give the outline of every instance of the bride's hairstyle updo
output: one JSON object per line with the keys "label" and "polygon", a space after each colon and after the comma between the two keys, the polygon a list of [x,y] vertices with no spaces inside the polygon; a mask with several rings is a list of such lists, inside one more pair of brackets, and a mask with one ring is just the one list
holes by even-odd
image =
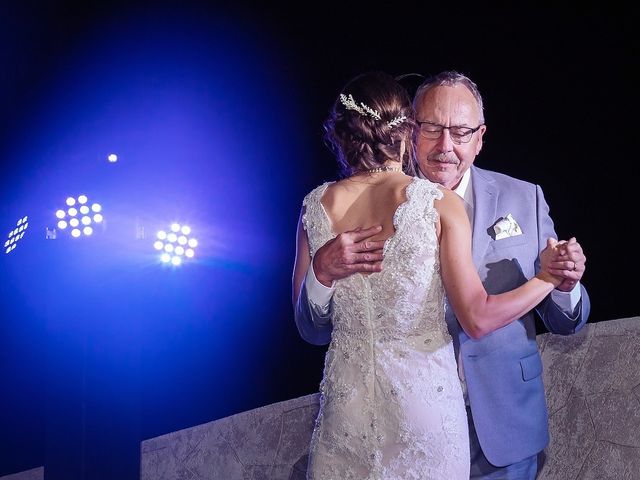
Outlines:
{"label": "bride's hairstyle updo", "polygon": [[415,119],[411,100],[407,91],[391,75],[381,72],[369,72],[357,76],[347,83],[338,97],[324,125],[325,131],[325,139],[340,163],[342,176],[346,176],[382,166],[390,160],[401,162],[407,174],[414,175],[414,150],[412,141],[415,124]]}

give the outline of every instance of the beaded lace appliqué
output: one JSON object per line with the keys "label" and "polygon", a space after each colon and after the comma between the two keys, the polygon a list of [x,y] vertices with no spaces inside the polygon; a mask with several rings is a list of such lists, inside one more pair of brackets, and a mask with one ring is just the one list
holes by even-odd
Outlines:
{"label": "beaded lace appliqu\u00e9", "polygon": [[[466,416],[451,340],[444,318],[444,292],[441,280],[435,224],[439,215],[432,204],[443,195],[434,183],[416,178],[406,187],[407,200],[397,208],[393,220],[396,232],[385,242],[382,272],[367,275],[357,274],[338,281],[333,299],[333,334],[326,356],[321,391],[321,407],[312,438],[308,476],[312,480],[355,480],[468,479],[469,458]],[[325,183],[312,191],[304,199],[303,225],[308,235],[311,254],[334,236],[328,218],[320,201],[329,183]]]}

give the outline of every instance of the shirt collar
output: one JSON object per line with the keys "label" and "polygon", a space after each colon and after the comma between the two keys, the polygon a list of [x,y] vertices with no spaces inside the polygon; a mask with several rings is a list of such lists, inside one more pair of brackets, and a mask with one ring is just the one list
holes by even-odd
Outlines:
{"label": "shirt collar", "polygon": [[472,170],[468,169],[463,175],[459,184],[454,190],[462,199],[470,205],[473,205],[473,191],[472,182],[470,182],[471,171]]}

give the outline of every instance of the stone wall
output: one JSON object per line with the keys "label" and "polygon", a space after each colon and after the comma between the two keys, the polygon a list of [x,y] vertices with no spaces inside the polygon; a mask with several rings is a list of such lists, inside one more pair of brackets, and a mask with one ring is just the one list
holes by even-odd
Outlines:
{"label": "stone wall", "polygon": [[44,467],[38,467],[28,470],[13,474],[2,476],[1,475],[0,480],[44,480]]}
{"label": "stone wall", "polygon": [[548,334],[538,335],[538,342],[542,353],[547,401],[549,407],[551,440],[543,459],[544,463],[538,480],[640,479],[640,317],[629,318],[588,324],[577,334],[564,337]]}
{"label": "stone wall", "polygon": [[[578,334],[566,337],[548,334],[538,335],[538,341],[542,354],[550,420],[551,443],[541,457],[539,480],[588,480],[593,479],[640,480],[640,354],[640,317],[586,324]],[[302,480],[305,476],[307,453],[313,423],[318,411],[318,393],[270,405],[222,419],[144,441],[141,446],[141,480],[223,479],[228,480]]]}

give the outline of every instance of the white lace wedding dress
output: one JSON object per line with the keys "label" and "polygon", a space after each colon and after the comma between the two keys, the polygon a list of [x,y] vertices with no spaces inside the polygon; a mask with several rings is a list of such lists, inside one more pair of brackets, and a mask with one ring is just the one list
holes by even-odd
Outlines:
{"label": "white lace wedding dress", "polygon": [[[333,299],[333,332],[326,356],[321,390],[321,407],[313,432],[307,478],[314,480],[426,480],[453,480],[469,478],[469,447],[466,415],[451,339],[446,326],[444,314],[444,294],[440,273],[435,222],[438,216],[433,203],[443,195],[432,182],[416,178],[406,188],[407,200],[398,207],[393,218],[395,233],[385,242],[383,271],[367,275],[357,274],[338,281]],[[325,183],[312,191],[304,199],[303,225],[308,235],[311,254],[334,236],[329,219],[320,201],[329,183]]]}

